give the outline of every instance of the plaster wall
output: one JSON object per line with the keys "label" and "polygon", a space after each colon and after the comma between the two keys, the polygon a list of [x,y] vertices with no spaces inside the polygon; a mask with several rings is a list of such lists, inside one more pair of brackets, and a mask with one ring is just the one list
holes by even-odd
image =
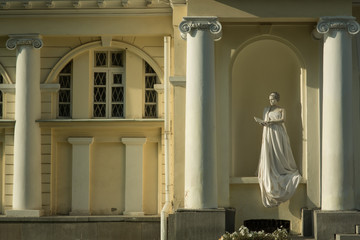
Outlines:
{"label": "plaster wall", "polygon": [[141,129],[134,127],[126,127],[126,130],[117,128],[87,129],[73,131],[68,129],[56,130],[54,134],[56,147],[53,159],[55,165],[54,180],[53,184],[56,190],[52,193],[53,201],[53,210],[55,214],[62,215],[67,215],[71,210],[71,198],[72,146],[65,140],[71,136],[94,136],[94,142],[90,147],[90,210],[92,215],[116,215],[121,214],[125,209],[125,146],[121,141],[122,136],[133,137],[145,136],[150,140],[144,144],[143,175],[143,210],[145,214],[158,214],[158,184],[161,180],[158,174],[159,163],[158,156],[158,147],[160,136],[160,132],[155,129]]}
{"label": "plaster wall", "polygon": [[[71,175],[67,175],[71,169],[71,145],[64,139],[59,142],[53,132],[53,126],[42,128],[41,139],[42,202],[45,215],[54,214],[66,214],[70,213],[71,193]],[[92,93],[91,82],[93,58],[92,49],[76,55],[72,58],[73,64],[72,89],[72,119],[90,119],[92,112]],[[87,43],[101,40],[100,36],[78,37],[51,37],[43,36],[44,46],[41,50],[41,82],[44,83],[50,72],[55,70],[54,66],[70,51]],[[143,172],[148,185],[144,197],[145,214],[155,214],[161,206],[157,199],[162,195],[157,190],[162,181],[161,176],[162,168],[160,162],[162,162],[162,149],[159,143],[160,130],[159,131],[146,146],[150,160],[144,164],[151,170]],[[131,52],[127,63],[130,86],[136,95],[129,95],[129,114],[129,118],[143,119],[144,89],[143,60],[137,55]],[[140,49],[158,65],[159,69],[163,69],[163,36],[114,36],[113,41],[129,44]],[[12,209],[13,169],[13,128],[7,128],[4,140],[4,186],[2,206],[3,210]],[[99,192],[99,199],[93,198],[91,203],[94,214],[111,214],[122,212],[121,186],[118,190],[102,188],[93,183],[93,193]],[[56,119],[57,113],[58,94],[54,92],[47,92],[43,91],[41,97],[41,120],[47,120]],[[1,44],[0,49],[0,63],[8,74],[11,81],[15,84],[16,52],[5,49],[5,43],[8,37],[0,37]],[[107,176],[103,176],[104,168],[113,164],[120,168],[121,159],[115,161],[114,156],[118,154],[119,149],[106,144],[99,148],[95,141],[94,148],[100,154],[106,150],[110,157],[103,168],[97,168],[100,172],[95,172],[94,179],[98,178],[100,186]],[[4,119],[15,119],[15,92],[5,92],[4,97]],[[124,137],[135,136],[143,137],[144,134],[137,135],[139,130],[137,126],[131,126],[128,131],[121,131],[129,134]],[[105,203],[101,196],[110,192],[113,194],[117,204]],[[80,136],[92,136],[92,129],[84,132],[80,130]],[[58,79],[50,79],[48,83],[57,83]],[[163,102],[159,100],[159,110],[163,111],[162,106]],[[117,138],[116,143],[120,139],[113,135],[110,139]],[[159,112],[159,116],[163,116],[163,112]],[[73,136],[69,130],[69,136]],[[115,140],[105,140],[110,142]],[[98,125],[94,124],[91,128]],[[108,186],[117,187],[115,185]]]}
{"label": "plaster wall", "polygon": [[217,16],[224,21],[263,21],[288,21],[286,20],[294,21],[316,19],[322,16],[329,16],[333,15],[342,16],[351,15],[352,0],[337,0],[325,2],[321,0],[307,0],[299,2],[289,2],[285,0],[280,0],[272,1],[270,5],[266,0],[251,1],[251,0],[240,1],[226,0],[198,0],[196,1],[188,1],[188,16]]}
{"label": "plaster wall", "polygon": [[74,14],[68,14],[67,17],[62,17],[62,13],[53,13],[50,18],[49,15],[41,15],[37,12],[28,15],[24,14],[21,18],[11,17],[3,17],[0,19],[0,23],[5,27],[0,30],[0,36],[11,34],[34,32],[38,33],[44,36],[83,36],[90,37],[94,35],[94,30],[95,28],[98,35],[104,35],[111,36],[115,35],[138,36],[163,36],[172,32],[171,23],[171,15],[166,13],[161,16],[152,15],[154,16],[138,16],[133,16],[117,14],[111,14],[107,16],[101,15],[90,17],[87,14],[85,17]]}

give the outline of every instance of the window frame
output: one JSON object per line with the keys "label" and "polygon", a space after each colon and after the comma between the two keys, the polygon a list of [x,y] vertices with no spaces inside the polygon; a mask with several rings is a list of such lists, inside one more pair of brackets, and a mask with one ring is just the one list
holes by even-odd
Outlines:
{"label": "window frame", "polygon": [[[92,109],[92,118],[97,119],[122,119],[126,118],[126,70],[126,60],[125,62],[126,56],[126,50],[112,49],[102,50],[94,50],[92,60],[93,58],[92,85]],[[94,115],[94,109],[95,101],[94,97],[95,81],[94,77],[96,72],[106,72],[106,87],[105,85],[106,90],[105,115],[104,117],[99,117]],[[112,87],[123,87],[123,102],[121,103],[123,106],[123,117],[112,116],[112,107],[113,103],[112,98]],[[107,53],[106,60],[108,66],[104,66],[98,67],[96,66],[96,53]],[[122,52],[122,66],[112,66],[112,54],[117,52]],[[114,74],[122,74],[122,84],[117,84],[113,83],[113,78]]]}
{"label": "window frame", "polygon": [[[154,76],[156,77],[156,81],[155,84],[158,84],[159,82],[159,78],[157,74],[150,64],[145,61],[147,60],[143,60],[143,71],[144,75],[143,80],[143,98],[144,96],[143,103],[143,118],[148,119],[154,119],[158,118],[159,114],[159,95],[155,88],[147,88],[146,85],[146,77],[150,76]],[[154,103],[151,102],[147,103],[146,100],[146,91],[149,90],[155,91],[156,97],[156,102]],[[149,105],[155,105],[156,109],[156,115],[154,116],[146,116],[146,106]],[[153,73],[147,73],[146,70],[146,64],[150,66],[153,71]]]}
{"label": "window frame", "polygon": [[[73,62],[71,59],[69,62],[65,64],[61,71],[59,72],[58,77],[58,82],[60,85],[60,77],[63,76],[69,76],[70,78],[70,87],[68,88],[61,88],[61,85],[60,88],[57,95],[57,110],[56,117],[59,119],[71,119],[72,117],[72,111],[73,105],[72,107],[73,95],[72,97],[73,89]],[[60,100],[60,91],[63,90],[68,90],[69,92],[70,97],[70,101],[65,103],[61,103]],[[60,111],[60,104],[65,104],[69,105],[69,116],[61,116],[59,115]],[[62,73],[63,69],[69,64],[71,64],[71,68],[70,73]]]}

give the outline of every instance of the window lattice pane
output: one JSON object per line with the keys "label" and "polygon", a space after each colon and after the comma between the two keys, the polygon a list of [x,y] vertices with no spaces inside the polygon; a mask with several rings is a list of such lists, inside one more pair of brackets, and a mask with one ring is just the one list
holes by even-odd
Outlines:
{"label": "window lattice pane", "polygon": [[3,95],[1,90],[0,92],[0,103],[4,102],[3,101]]}
{"label": "window lattice pane", "polygon": [[72,69],[72,62],[69,62],[61,71],[60,73],[71,73]]}
{"label": "window lattice pane", "polygon": [[0,103],[0,118],[4,117],[3,116],[3,105],[4,104]]}
{"label": "window lattice pane", "polygon": [[145,105],[145,116],[148,117],[156,117],[157,113],[156,115],[156,105]]}
{"label": "window lattice pane", "polygon": [[59,93],[59,103],[70,103],[70,90],[60,90]]}
{"label": "window lattice pane", "polygon": [[71,95],[72,67],[72,61],[70,61],[61,71],[59,75],[59,78],[60,90],[58,94],[58,117],[64,118],[68,118],[71,117]]}
{"label": "window lattice pane", "polygon": [[155,72],[151,66],[146,62],[145,63],[145,73],[155,73]]}
{"label": "window lattice pane", "polygon": [[95,66],[98,67],[106,67],[107,65],[107,53],[105,52],[96,52],[95,55]]}
{"label": "window lattice pane", "polygon": [[1,74],[0,76],[0,84],[3,84],[4,82],[3,76]]}
{"label": "window lattice pane", "polygon": [[106,87],[94,87],[94,102],[106,102]]}
{"label": "window lattice pane", "polygon": [[112,87],[112,102],[123,102],[124,100],[124,96],[123,92],[124,88],[122,87]]}
{"label": "window lattice pane", "polygon": [[123,117],[124,115],[123,108],[123,104],[112,104],[112,117]]}
{"label": "window lattice pane", "polygon": [[122,84],[122,74],[114,74],[113,77],[113,83],[116,84]]}
{"label": "window lattice pane", "polygon": [[116,66],[123,67],[123,53],[121,52],[112,52],[111,55],[111,64],[112,66]]}
{"label": "window lattice pane", "polygon": [[70,115],[70,104],[59,104],[59,117],[69,117]]}
{"label": "window lattice pane", "polygon": [[154,90],[146,90],[145,93],[145,102],[148,103],[156,103],[156,91]]}
{"label": "window lattice pane", "polygon": [[93,108],[94,116],[95,117],[106,117],[106,104],[94,104],[94,110]]}
{"label": "window lattice pane", "polygon": [[95,72],[94,75],[94,85],[106,85],[106,72]]}
{"label": "window lattice pane", "polygon": [[59,79],[60,88],[70,88],[71,84],[71,76],[67,75],[61,75],[60,74]]}
{"label": "window lattice pane", "polygon": [[154,88],[154,86],[156,83],[156,76],[146,76],[145,83],[146,86],[144,87],[149,88]]}

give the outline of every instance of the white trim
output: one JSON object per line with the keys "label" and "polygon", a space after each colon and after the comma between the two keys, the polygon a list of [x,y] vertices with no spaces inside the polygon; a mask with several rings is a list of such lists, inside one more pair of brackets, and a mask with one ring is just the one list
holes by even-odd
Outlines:
{"label": "white trim", "polygon": [[[91,50],[95,48],[102,48],[102,41],[95,41],[80,46],[74,49],[69,52],[56,63],[47,77],[44,83],[50,83],[55,82],[60,71],[64,68],[67,63],[77,56],[78,56],[84,52]],[[148,62],[148,63],[154,70],[159,78],[160,82],[163,82],[162,75],[163,77],[163,72],[161,68],[151,56],[147,53],[141,49],[136,46],[123,42],[116,41],[112,41],[111,44],[112,48],[116,49],[120,49],[127,50],[137,55],[143,59]]]}
{"label": "white trim", "polygon": [[[2,64],[0,64],[0,74],[3,76],[3,80],[8,84],[14,84],[14,82],[12,81],[4,67],[3,68]],[[3,85],[5,85],[4,83]]]}

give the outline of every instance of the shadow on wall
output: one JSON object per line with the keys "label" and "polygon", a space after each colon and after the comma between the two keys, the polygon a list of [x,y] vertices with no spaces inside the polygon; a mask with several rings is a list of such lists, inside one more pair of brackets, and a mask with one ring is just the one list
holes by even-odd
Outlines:
{"label": "shadow on wall", "polygon": [[249,44],[239,51],[234,61],[232,72],[232,131],[233,157],[234,169],[233,176],[240,177],[244,177],[255,176],[257,169],[260,153],[262,134],[262,127],[255,123],[253,119],[254,116],[262,118],[264,108],[269,105],[268,97],[271,91],[276,91],[280,93],[281,97],[279,105],[286,109],[286,121],[285,123],[288,133],[295,160],[300,171],[302,174],[302,158],[303,138],[302,134],[303,130],[301,113],[302,109],[301,94],[301,86],[304,82],[301,69],[301,64],[293,50],[283,43],[273,39],[260,39]]}

